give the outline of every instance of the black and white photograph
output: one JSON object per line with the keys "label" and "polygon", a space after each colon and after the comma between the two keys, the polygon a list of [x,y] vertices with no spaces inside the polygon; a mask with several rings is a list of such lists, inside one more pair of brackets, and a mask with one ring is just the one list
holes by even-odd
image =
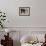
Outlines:
{"label": "black and white photograph", "polygon": [[30,7],[19,7],[19,16],[30,16]]}

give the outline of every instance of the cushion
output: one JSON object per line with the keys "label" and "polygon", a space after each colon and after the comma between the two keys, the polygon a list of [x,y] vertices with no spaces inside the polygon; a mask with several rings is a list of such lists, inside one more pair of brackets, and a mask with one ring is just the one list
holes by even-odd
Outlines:
{"label": "cushion", "polygon": [[36,39],[35,36],[30,36],[26,35],[22,37],[20,41],[22,43],[26,43],[30,42],[31,43],[35,41],[37,41],[37,37]]}

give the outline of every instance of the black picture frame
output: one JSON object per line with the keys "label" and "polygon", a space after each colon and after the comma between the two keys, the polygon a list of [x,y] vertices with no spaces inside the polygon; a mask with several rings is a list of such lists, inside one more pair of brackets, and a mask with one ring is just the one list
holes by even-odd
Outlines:
{"label": "black picture frame", "polygon": [[19,7],[19,16],[30,16],[30,7]]}

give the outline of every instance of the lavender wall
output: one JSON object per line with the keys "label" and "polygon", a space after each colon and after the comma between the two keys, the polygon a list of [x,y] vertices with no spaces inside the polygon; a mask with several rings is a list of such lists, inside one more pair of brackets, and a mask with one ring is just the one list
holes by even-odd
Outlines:
{"label": "lavender wall", "polygon": [[[6,0],[8,1],[4,0],[0,0],[0,8],[1,10],[6,12],[7,17],[8,21],[5,26],[8,27],[46,27],[46,7],[45,3],[46,5],[46,0]],[[30,16],[19,16],[19,7],[30,7]]]}

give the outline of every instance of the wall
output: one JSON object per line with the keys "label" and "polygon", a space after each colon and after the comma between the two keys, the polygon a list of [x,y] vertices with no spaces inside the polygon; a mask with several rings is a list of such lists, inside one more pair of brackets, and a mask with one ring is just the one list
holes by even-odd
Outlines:
{"label": "wall", "polygon": [[[46,0],[0,0],[0,8],[1,10],[6,12],[7,17],[8,21],[6,25],[8,27],[46,27],[46,7],[45,3],[46,5]],[[19,16],[19,7],[27,7],[25,6],[30,7],[30,13],[31,11],[30,16]]]}

